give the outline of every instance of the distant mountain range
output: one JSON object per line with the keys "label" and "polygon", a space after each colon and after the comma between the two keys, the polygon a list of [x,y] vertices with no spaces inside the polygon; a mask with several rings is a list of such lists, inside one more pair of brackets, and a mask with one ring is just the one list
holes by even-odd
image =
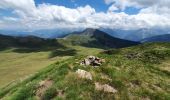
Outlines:
{"label": "distant mountain range", "polygon": [[159,35],[170,34],[170,30],[166,29],[152,29],[142,28],[144,29],[132,30],[127,30],[113,29],[115,30],[107,29],[100,29],[103,31],[111,35],[112,36],[123,39],[134,41],[142,41],[144,39]]}
{"label": "distant mountain range", "polygon": [[[168,30],[154,29],[149,29],[129,30],[121,30],[101,29],[96,29],[88,28],[83,31],[79,31],[73,32],[65,30],[61,31],[53,30],[46,30],[26,31],[8,31],[0,30],[0,40],[0,46],[13,45],[19,44],[20,45],[22,44],[24,47],[25,45],[32,46],[41,45],[48,41],[47,45],[48,45],[50,39],[50,42],[53,38],[54,42],[56,38],[65,38],[63,39],[67,44],[71,43],[73,45],[80,45],[94,47],[107,48],[118,48],[130,46],[145,42],[170,42],[170,34]],[[52,43],[53,44],[51,41],[50,44]]]}
{"label": "distant mountain range", "polygon": [[42,30],[28,31],[16,30],[18,31],[14,30],[0,30],[0,34],[5,35],[13,36],[22,37],[33,36],[43,38],[51,38],[49,39],[60,38],[64,37],[69,33],[71,32],[68,30],[69,31],[65,30],[60,30],[50,29],[52,30],[48,29],[50,30]]}
{"label": "distant mountain range", "polygon": [[170,34],[164,34],[166,35],[161,35],[155,36],[148,38],[144,39],[141,41],[142,43],[149,42],[170,42]]}
{"label": "distant mountain range", "polygon": [[[168,34],[170,34],[170,30],[168,29],[158,29],[160,28],[155,29],[143,28],[144,29],[130,30],[114,29],[106,29],[100,28],[99,30],[104,32],[114,37],[126,40],[135,41],[139,42],[143,40],[143,39],[150,38],[154,36]],[[74,32],[74,33],[78,33],[84,30],[81,29],[77,30],[58,29],[44,29],[42,30],[29,31],[13,30],[0,30],[0,34],[14,36],[24,37],[27,36],[34,36],[44,38],[52,38],[50,39],[58,38],[62,38]],[[75,32],[76,31],[78,32]]]}

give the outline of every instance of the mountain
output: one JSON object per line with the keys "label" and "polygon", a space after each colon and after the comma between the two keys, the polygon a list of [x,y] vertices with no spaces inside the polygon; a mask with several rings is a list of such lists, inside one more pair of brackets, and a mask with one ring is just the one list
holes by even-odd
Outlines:
{"label": "mountain", "polygon": [[23,37],[32,36],[48,39],[52,39],[65,37],[70,31],[71,30],[66,30],[52,29],[45,29],[41,30],[36,30],[32,31],[22,30],[0,30],[0,34],[5,35],[13,36],[18,37]]}
{"label": "mountain", "polygon": [[164,34],[166,35],[161,35],[155,36],[148,38],[144,39],[141,41],[142,43],[147,42],[170,42],[170,34]]}
{"label": "mountain", "polygon": [[97,29],[94,29],[88,28],[83,31],[81,32],[74,32],[65,37],[66,40],[74,45],[80,45],[90,47],[108,48],[119,48],[131,46],[139,44],[138,42],[135,42],[127,40],[121,39],[114,37],[113,37],[110,35],[104,32]]}
{"label": "mountain", "polygon": [[167,29],[158,29],[160,28],[155,29],[143,28],[141,29],[133,30],[129,30],[115,29],[100,29],[103,31],[111,35],[112,36],[123,39],[134,41],[140,41],[146,38],[149,38],[154,36],[166,34],[170,34],[170,31]]}

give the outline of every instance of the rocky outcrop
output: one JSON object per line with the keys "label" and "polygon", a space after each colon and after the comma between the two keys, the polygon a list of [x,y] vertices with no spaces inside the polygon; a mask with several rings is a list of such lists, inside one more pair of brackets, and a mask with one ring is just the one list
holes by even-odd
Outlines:
{"label": "rocky outcrop", "polygon": [[92,80],[92,76],[91,73],[84,70],[78,69],[76,72],[80,78],[82,78]]}
{"label": "rocky outcrop", "polygon": [[95,56],[88,56],[88,57],[81,61],[80,65],[82,65],[89,66],[87,65],[96,66],[101,66],[103,62],[104,64],[105,60]]}
{"label": "rocky outcrop", "polygon": [[97,82],[95,84],[95,89],[99,91],[102,91],[110,93],[116,93],[118,91],[115,89],[111,86],[107,84],[105,84],[103,85]]}

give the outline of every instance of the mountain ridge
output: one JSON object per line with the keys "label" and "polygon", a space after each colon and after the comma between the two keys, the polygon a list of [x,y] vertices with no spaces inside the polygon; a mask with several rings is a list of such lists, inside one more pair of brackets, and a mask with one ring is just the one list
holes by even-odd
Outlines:
{"label": "mountain ridge", "polygon": [[142,43],[149,42],[170,42],[170,34],[165,34],[163,35],[159,35],[148,38],[144,39],[141,41]]}
{"label": "mountain ridge", "polygon": [[128,40],[120,39],[112,36],[107,33],[102,31],[98,29],[86,28],[88,29],[83,30],[85,31],[79,32],[75,32],[74,34],[74,32],[65,37],[67,39],[74,44],[86,45],[87,46],[91,44],[95,44],[96,47],[97,45],[101,47],[101,46],[106,47],[115,48],[119,48],[131,46],[139,44],[139,42],[136,42]]}
{"label": "mountain ridge", "polygon": [[169,29],[153,29],[144,28],[140,29],[130,30],[116,29],[100,29],[105,32],[106,32],[111,35],[118,38],[129,40],[133,41],[137,41],[139,42],[144,39],[147,38],[149,38],[157,35],[170,34],[170,33]]}

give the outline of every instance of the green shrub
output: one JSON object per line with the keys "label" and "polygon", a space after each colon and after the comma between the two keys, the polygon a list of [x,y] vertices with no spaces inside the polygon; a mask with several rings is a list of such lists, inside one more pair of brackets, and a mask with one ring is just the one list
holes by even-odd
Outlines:
{"label": "green shrub", "polygon": [[111,50],[107,50],[101,53],[101,54],[105,54],[112,55],[117,54],[121,51],[118,49],[109,49]]}

